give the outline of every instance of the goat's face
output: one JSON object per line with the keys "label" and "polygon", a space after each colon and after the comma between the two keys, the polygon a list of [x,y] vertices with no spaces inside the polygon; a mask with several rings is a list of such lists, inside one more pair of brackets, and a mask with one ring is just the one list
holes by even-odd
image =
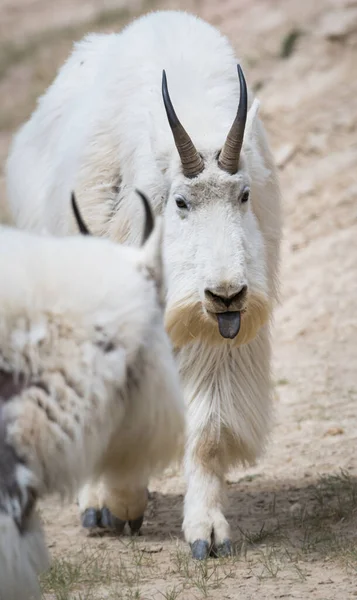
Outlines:
{"label": "goat's face", "polygon": [[263,237],[252,209],[251,179],[242,152],[239,171],[234,176],[225,172],[217,165],[217,158],[213,153],[209,156],[203,156],[205,168],[197,177],[190,179],[179,174],[174,177],[166,207],[164,257],[167,292],[166,327],[176,348],[201,339],[211,344],[219,344],[230,338],[232,344],[237,345],[250,341],[269,318],[270,304],[266,273],[265,252]]}
{"label": "goat's face", "polygon": [[170,175],[171,185],[166,211],[164,258],[166,270],[167,294],[166,327],[176,348],[200,340],[216,344],[228,339],[235,345],[249,342],[269,317],[269,302],[263,237],[251,206],[250,192],[252,185],[248,165],[244,158],[243,145],[251,136],[259,105],[255,100],[248,113],[248,96],[246,84],[242,69],[237,65],[240,93],[237,114],[221,149],[205,153],[196,148],[177,116],[169,94],[165,72],[163,72],[162,87],[164,105],[179,157],[179,162],[172,162]]}

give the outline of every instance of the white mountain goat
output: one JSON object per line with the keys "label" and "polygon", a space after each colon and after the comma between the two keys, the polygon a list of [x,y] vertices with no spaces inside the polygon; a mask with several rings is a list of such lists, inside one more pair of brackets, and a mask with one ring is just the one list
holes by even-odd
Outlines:
{"label": "white mountain goat", "polygon": [[[150,236],[141,248],[123,247],[109,240],[79,236],[64,238],[42,236],[5,227],[0,227],[0,273],[3,284],[0,299],[0,600],[23,600],[39,596],[37,574],[49,565],[45,543],[35,510],[36,499],[53,492],[72,493],[93,473],[101,474],[105,463],[107,478],[114,477],[107,465],[111,465],[128,499],[138,480],[144,481],[143,494],[148,475],[163,468],[176,458],[184,432],[184,406],[177,369],[164,326],[161,297],[161,224],[157,222],[152,233],[153,217],[146,202],[147,218],[145,237]],[[100,501],[103,507],[102,520],[112,527],[110,486],[104,484]],[[131,516],[125,514],[134,533],[141,525],[142,506],[131,505]]]}
{"label": "white mountain goat", "polygon": [[[8,192],[12,213],[19,227],[37,230],[45,228],[57,235],[67,235],[74,225],[69,215],[67,197],[73,187],[86,220],[94,233],[135,246],[141,233],[133,190],[138,187],[151,196],[156,213],[165,215],[164,260],[167,301],[165,323],[175,349],[188,410],[188,427],[185,462],[187,485],[183,528],[195,558],[204,558],[212,551],[223,555],[231,552],[230,531],[224,515],[224,475],[232,465],[253,463],[263,450],[269,430],[271,410],[270,351],[270,321],[276,297],[281,227],[279,190],[274,163],[258,113],[259,102],[248,98],[245,80],[229,42],[216,29],[196,17],[180,11],[153,12],[137,20],[117,35],[90,35],[76,45],[74,51],[14,140],[7,167]],[[114,514],[121,519],[138,502],[134,494],[129,498],[120,487],[120,478],[112,461],[102,471]],[[95,510],[102,507],[100,482],[94,478],[79,497],[84,526],[95,526]],[[142,497],[143,481],[138,482],[138,497]]]}

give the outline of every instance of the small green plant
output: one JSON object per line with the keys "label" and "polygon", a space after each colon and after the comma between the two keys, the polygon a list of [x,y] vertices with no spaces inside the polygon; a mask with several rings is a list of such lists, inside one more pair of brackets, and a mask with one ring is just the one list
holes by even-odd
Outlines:
{"label": "small green plant", "polygon": [[182,589],[176,586],[174,587],[165,591],[167,592],[159,592],[165,600],[178,600],[181,594]]}
{"label": "small green plant", "polygon": [[296,48],[296,44],[298,40],[301,36],[303,32],[299,28],[294,28],[286,34],[282,40],[279,54],[280,58],[285,59],[291,56]]}

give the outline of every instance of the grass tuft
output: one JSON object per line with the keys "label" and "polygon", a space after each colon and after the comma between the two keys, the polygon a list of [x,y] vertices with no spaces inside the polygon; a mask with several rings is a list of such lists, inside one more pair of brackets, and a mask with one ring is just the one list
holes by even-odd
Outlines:
{"label": "grass tuft", "polygon": [[286,34],[282,40],[279,55],[281,59],[286,59],[292,55],[295,51],[297,42],[303,33],[300,29],[294,28]]}

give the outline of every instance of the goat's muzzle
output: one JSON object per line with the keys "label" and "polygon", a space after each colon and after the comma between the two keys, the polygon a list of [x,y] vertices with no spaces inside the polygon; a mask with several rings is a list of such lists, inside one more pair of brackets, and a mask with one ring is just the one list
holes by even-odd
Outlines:
{"label": "goat's muzzle", "polygon": [[205,301],[206,309],[218,322],[219,333],[224,338],[233,339],[239,334],[241,323],[241,313],[246,305],[247,291],[247,285],[243,285],[239,289],[225,286],[219,286],[212,289],[205,288]]}

